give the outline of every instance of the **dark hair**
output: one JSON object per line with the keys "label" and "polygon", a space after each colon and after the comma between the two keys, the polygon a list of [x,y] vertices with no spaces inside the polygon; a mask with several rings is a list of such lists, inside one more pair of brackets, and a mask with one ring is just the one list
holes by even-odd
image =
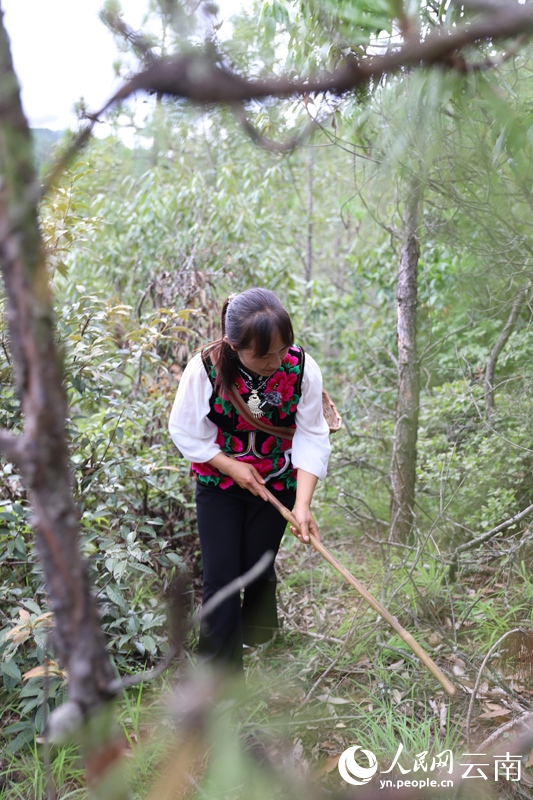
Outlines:
{"label": "dark hair", "polygon": [[[223,304],[221,316],[222,337],[208,347],[217,371],[217,386],[227,393],[233,385],[238,374],[237,370],[239,361],[237,351],[242,349],[253,348],[255,357],[262,357],[268,353],[273,339],[278,332],[286,346],[293,344],[294,336],[290,316],[276,295],[269,290],[260,288],[251,288],[233,297],[229,297]],[[227,337],[236,350],[231,347],[225,336]]]}

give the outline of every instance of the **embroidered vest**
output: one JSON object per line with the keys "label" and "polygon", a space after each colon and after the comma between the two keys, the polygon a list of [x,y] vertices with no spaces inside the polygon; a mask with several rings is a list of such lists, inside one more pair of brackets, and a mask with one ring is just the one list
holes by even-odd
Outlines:
{"label": "embroidered vest", "polygon": [[[218,429],[216,442],[224,453],[253,465],[275,491],[293,491],[296,487],[296,471],[292,466],[290,454],[292,441],[253,428],[237,411],[226,396],[221,396],[215,387],[216,371],[208,352],[203,352],[202,359],[213,388],[208,418],[215,423]],[[305,356],[302,348],[292,344],[278,371],[268,379],[264,392],[278,392],[281,396],[280,406],[264,412],[261,422],[278,427],[296,428],[296,411],[301,395]],[[192,463],[192,471],[200,482],[225,489],[234,484],[233,479],[206,463]],[[235,386],[245,402],[251,394],[242,376],[237,376]]]}

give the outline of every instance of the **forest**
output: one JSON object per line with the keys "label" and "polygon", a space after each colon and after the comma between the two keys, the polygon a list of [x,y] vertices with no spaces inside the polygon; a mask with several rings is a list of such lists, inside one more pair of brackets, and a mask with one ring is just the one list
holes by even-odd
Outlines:
{"label": "forest", "polygon": [[[0,23],[0,588],[0,798],[4,800],[171,800],[179,798],[508,798],[533,797],[533,339],[533,96],[532,3],[405,0],[250,0],[229,17],[208,1],[149,0],[143,30],[129,28],[127,3],[106,0],[99,16],[116,37],[120,88],[101,112],[78,103],[79,127],[56,142],[50,132],[31,133],[23,113],[6,31]],[[332,456],[312,502],[323,543],[420,645],[454,689],[453,697],[400,635],[312,546],[301,544],[287,529],[276,563],[281,629],[270,642],[244,651],[244,682],[196,668],[202,569],[192,478],[168,431],[168,419],[183,370],[200,347],[220,336],[220,308],[228,295],[256,286],[274,290],[292,316],[297,342],[315,359],[344,424],[331,438]],[[104,117],[114,133],[101,139],[92,134]]]}

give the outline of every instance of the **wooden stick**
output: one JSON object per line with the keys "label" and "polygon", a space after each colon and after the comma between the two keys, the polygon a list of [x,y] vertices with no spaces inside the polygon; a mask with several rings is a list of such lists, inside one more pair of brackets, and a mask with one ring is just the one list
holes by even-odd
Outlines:
{"label": "wooden stick", "polygon": [[[453,697],[457,690],[425,651],[416,641],[410,633],[404,629],[393,615],[388,612],[376,598],[365,588],[363,584],[350,573],[314,535],[309,532],[309,540],[312,545],[344,578],[369,604],[372,608],[386,620],[437,679],[449,695]],[[269,502],[278,510],[287,521],[301,533],[301,527],[292,513],[276,498],[266,489]]]}

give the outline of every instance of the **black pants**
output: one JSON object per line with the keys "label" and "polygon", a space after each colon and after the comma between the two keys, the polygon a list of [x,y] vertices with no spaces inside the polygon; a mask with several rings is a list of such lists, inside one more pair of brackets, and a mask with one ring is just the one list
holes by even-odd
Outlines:
{"label": "black pants", "polygon": [[[198,523],[203,565],[203,602],[228,583],[251,568],[268,549],[277,553],[287,522],[272,505],[235,484],[224,490],[197,482],[196,493]],[[216,661],[242,669],[242,646],[258,644],[269,640],[278,626],[276,595],[276,577],[273,563],[271,568],[245,589],[243,603],[238,592],[213,611],[207,619],[202,618],[198,654],[201,661]],[[295,501],[295,493],[273,493],[291,510]]]}

